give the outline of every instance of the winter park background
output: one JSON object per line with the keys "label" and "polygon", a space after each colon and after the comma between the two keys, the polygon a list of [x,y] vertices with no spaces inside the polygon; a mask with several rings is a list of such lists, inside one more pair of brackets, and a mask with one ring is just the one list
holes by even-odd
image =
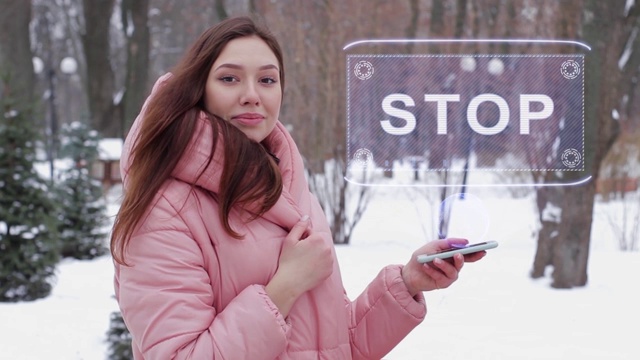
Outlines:
{"label": "winter park background", "polygon": [[[467,206],[456,203],[465,216],[489,220],[484,238],[500,241],[500,246],[479,263],[465,265],[459,280],[449,289],[426,293],[428,312],[426,320],[390,353],[385,359],[537,359],[625,360],[638,359],[640,355],[638,325],[640,321],[640,283],[636,278],[640,271],[640,252],[619,252],[615,232],[623,214],[629,214],[620,201],[597,202],[594,219],[588,286],[572,290],[552,290],[547,279],[533,280],[528,276],[535,250],[536,214],[533,196],[513,198],[507,190],[498,188],[486,189],[470,188],[476,201]],[[107,351],[106,334],[111,313],[117,310],[112,283],[113,270],[110,255],[105,255],[91,261],[65,260],[58,265],[54,287],[50,297],[35,301],[0,305],[0,359],[105,360]],[[431,213],[438,205],[426,197],[424,189],[388,187],[374,189],[374,195],[355,231],[350,245],[336,247],[346,290],[353,299],[385,264],[405,263],[413,250],[428,240],[435,218]],[[106,195],[110,217],[117,212],[121,189],[115,186]],[[459,224],[459,233],[473,235],[473,231]],[[637,215],[638,198],[635,193],[631,203]]]}
{"label": "winter park background", "polygon": [[[88,254],[91,260],[78,260],[65,254],[73,240],[84,241],[70,224],[82,217],[97,221],[95,204],[106,202],[106,223],[82,225],[94,244],[107,245],[108,232],[119,205],[121,189],[116,185],[97,201],[89,200],[89,183],[114,179],[108,170],[88,181],[89,155],[86,139],[78,142],[73,160],[63,160],[64,126],[81,123],[104,138],[121,140],[127,133],[154,81],[173,67],[196,36],[213,23],[233,15],[254,12],[263,17],[282,42],[287,71],[287,94],[283,100],[283,116],[309,164],[310,173],[317,175],[327,159],[340,159],[344,153],[346,98],[345,45],[364,39],[567,39],[587,43],[590,47],[582,74],[588,74],[582,105],[590,130],[586,134],[587,155],[594,157],[594,181],[633,182],[628,192],[592,196],[597,187],[583,186],[575,197],[568,188],[548,197],[562,200],[563,211],[552,205],[544,215],[572,231],[571,246],[588,237],[578,229],[591,229],[588,280],[566,291],[551,287],[552,269],[535,281],[531,275],[538,238],[553,239],[554,233],[540,223],[533,188],[469,188],[465,201],[454,201],[449,236],[468,236],[472,241],[495,240],[501,244],[479,263],[465,265],[460,278],[451,288],[427,293],[428,318],[385,358],[393,360],[434,359],[513,359],[640,360],[640,281],[640,194],[638,190],[640,147],[640,4],[634,0],[510,0],[305,1],[289,0],[150,0],[146,1],[21,0],[0,2],[0,22],[6,35],[0,39],[0,206],[0,359],[107,360],[110,317],[119,310],[114,299],[112,259],[108,253]],[[345,287],[351,298],[356,297],[384,265],[406,262],[415,248],[437,237],[438,188],[372,187],[371,199],[347,244],[336,247]],[[426,77],[435,93],[461,93],[463,100],[505,84],[504,94],[516,94],[529,85],[548,82],[533,67],[522,71],[483,55],[475,61],[447,62],[447,67]],[[407,46],[407,54],[421,53],[511,55],[577,54],[575,49],[537,44],[499,46],[477,43],[465,45]],[[462,159],[448,147],[434,145],[428,161]],[[41,180],[32,175],[33,149],[40,151],[38,169]],[[553,255],[577,258],[569,245]],[[54,269],[51,294],[42,274]],[[533,74],[535,78],[517,80],[516,74]],[[506,154],[500,151],[488,155],[494,160]],[[352,215],[354,196],[345,212]],[[34,284],[36,295],[24,290]],[[593,212],[588,200],[596,198]],[[468,144],[466,158],[473,154]],[[22,295],[34,296],[22,302]]]}

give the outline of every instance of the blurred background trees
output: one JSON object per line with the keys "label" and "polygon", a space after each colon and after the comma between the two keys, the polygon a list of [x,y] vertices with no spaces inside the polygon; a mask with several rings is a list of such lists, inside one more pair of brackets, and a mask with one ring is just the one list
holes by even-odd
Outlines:
{"label": "blurred background trees", "polygon": [[60,171],[56,180],[55,199],[58,205],[59,221],[58,231],[62,248],[60,253],[63,258],[71,258],[83,260],[90,260],[108,253],[108,248],[105,241],[108,233],[109,220],[106,215],[106,200],[103,194],[103,187],[99,180],[90,176],[90,168],[98,158],[100,137],[96,131],[89,128],[87,124],[76,122],[62,125],[61,138],[60,157],[67,160],[69,164],[66,168]]}
{"label": "blurred background trees", "polygon": [[35,171],[37,135],[29,120],[30,113],[25,106],[14,100],[11,90],[5,86],[0,103],[0,264],[0,302],[30,301],[48,296],[52,288],[51,281],[58,261],[60,244],[56,227],[56,206],[49,192],[49,184]]}
{"label": "blurred background trees", "polygon": [[[532,277],[544,276],[546,268],[553,267],[553,287],[566,288],[586,285],[591,217],[595,199],[603,194],[610,197],[623,193],[611,178],[633,185],[639,154],[638,125],[640,42],[639,3],[632,0],[599,1],[595,0],[405,0],[401,1],[265,0],[31,0],[3,0],[0,4],[0,72],[12,75],[1,83],[33,111],[25,118],[37,131],[38,145],[49,161],[59,158],[61,127],[79,120],[105,138],[124,137],[156,78],[170,70],[193,40],[206,28],[225,17],[250,12],[259,13],[280,39],[285,53],[287,83],[281,117],[299,144],[312,175],[324,176],[328,159],[344,165],[346,129],[346,108],[345,45],[356,40],[379,38],[464,39],[499,38],[576,40],[589,44],[593,50],[587,55],[586,112],[588,154],[595,179],[584,185],[562,189],[542,187],[535,189],[541,220],[537,251],[533,260]],[[504,54],[554,52],[535,45],[514,47],[505,44],[462,48],[468,53],[497,52]],[[339,189],[323,202],[332,206],[330,217],[344,220],[346,183],[338,180]],[[445,52],[454,50],[444,44],[425,50],[407,44],[405,52]],[[338,242],[348,242],[350,229],[337,229]],[[561,209],[561,216],[549,219],[543,215],[551,208]],[[556,174],[542,172],[531,175],[550,182]],[[451,152],[444,151],[440,156],[451,156]]]}

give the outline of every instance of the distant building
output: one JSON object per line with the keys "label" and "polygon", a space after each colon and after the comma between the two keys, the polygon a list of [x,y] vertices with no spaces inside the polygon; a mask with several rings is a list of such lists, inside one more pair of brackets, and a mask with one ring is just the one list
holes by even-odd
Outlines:
{"label": "distant building", "polygon": [[101,181],[104,189],[107,190],[116,184],[120,184],[122,181],[120,170],[120,160],[123,144],[123,140],[119,138],[106,138],[101,140],[98,146],[99,156],[97,161],[91,166],[91,175],[92,177]]}

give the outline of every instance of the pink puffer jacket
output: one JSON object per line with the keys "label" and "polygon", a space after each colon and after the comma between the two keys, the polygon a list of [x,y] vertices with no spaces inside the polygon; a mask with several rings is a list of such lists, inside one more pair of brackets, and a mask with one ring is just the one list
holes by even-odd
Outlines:
{"label": "pink puffer jacket", "polygon": [[[131,239],[127,254],[128,267],[115,264],[115,284],[116,296],[127,326],[132,335],[135,359],[251,359],[380,359],[424,319],[426,309],[423,296],[411,297],[401,277],[401,265],[386,266],[353,303],[345,295],[337,262],[333,274],[324,282],[298,299],[285,320],[265,292],[264,287],[276,272],[282,243],[292,226],[305,214],[310,216],[314,231],[326,232],[326,242],[332,242],[327,221],[316,198],[309,192],[303,169],[302,159],[294,142],[280,122],[267,140],[270,148],[280,160],[284,189],[277,204],[262,217],[244,225],[236,212],[230,218],[231,227],[246,235],[241,241],[228,236],[219,220],[217,202],[207,191],[218,193],[220,155],[223,151],[216,151],[214,160],[197,181],[196,176],[206,161],[211,148],[212,129],[208,121],[202,119],[187,151],[157,197],[158,201]],[[122,171],[126,174],[129,153],[142,120],[139,115],[126,141],[122,161]],[[164,75],[154,87],[155,91],[168,75]],[[190,189],[195,181],[197,186],[195,192]]]}

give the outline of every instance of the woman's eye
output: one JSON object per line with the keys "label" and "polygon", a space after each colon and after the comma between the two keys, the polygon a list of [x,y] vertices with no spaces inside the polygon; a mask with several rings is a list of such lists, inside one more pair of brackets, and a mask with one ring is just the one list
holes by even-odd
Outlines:
{"label": "woman's eye", "polygon": [[235,77],[231,76],[223,76],[219,78],[222,82],[232,83],[231,82],[237,81],[237,79]]}
{"label": "woman's eye", "polygon": [[266,84],[274,84],[278,81],[274,78],[268,77],[260,79],[260,82]]}

